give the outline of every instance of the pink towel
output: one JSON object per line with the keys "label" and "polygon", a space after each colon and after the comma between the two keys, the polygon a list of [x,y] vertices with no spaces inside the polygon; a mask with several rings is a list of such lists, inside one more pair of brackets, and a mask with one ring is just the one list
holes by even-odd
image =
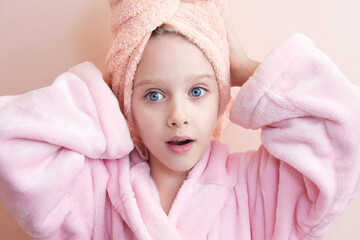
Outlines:
{"label": "pink towel", "polygon": [[160,1],[148,0],[110,0],[111,14],[111,29],[113,36],[113,44],[107,56],[108,70],[111,87],[120,104],[120,108],[124,115],[127,121],[136,147],[144,159],[147,159],[147,151],[139,138],[132,129],[134,128],[131,110],[131,105],[133,81],[136,69],[142,54],[151,35],[152,31],[162,24],[170,24],[180,34],[184,36],[190,41],[198,46],[204,53],[213,67],[216,75],[220,92],[219,110],[220,118],[214,132],[214,137],[220,139],[225,123],[227,106],[230,100],[229,57],[229,49],[223,17],[225,9],[225,0],[211,0],[207,1],[199,0],[190,1],[182,0],[164,0]]}

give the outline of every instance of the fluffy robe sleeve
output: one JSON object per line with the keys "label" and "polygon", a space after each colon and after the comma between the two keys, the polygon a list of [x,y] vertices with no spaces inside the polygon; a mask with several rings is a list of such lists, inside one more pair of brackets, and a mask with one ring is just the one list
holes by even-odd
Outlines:
{"label": "fluffy robe sleeve", "polygon": [[[90,239],[93,217],[102,218],[101,213],[96,213],[95,207],[101,208],[105,201],[105,189],[100,189],[100,182],[106,182],[107,172],[100,159],[114,159],[119,158],[129,153],[133,147],[127,126],[118,106],[117,100],[103,80],[100,72],[90,63],[86,62],[78,65],[58,77],[51,86],[31,91],[21,95],[0,97],[0,200],[29,234],[37,239],[70,239]],[[92,172],[91,168],[97,168],[95,177]],[[95,201],[79,201],[91,198]],[[88,181],[95,178],[97,181]]]}
{"label": "fluffy robe sleeve", "polygon": [[240,160],[239,182],[237,189],[243,196],[247,195],[248,201],[250,234],[254,240],[274,239],[278,240],[309,239],[321,239],[358,191],[360,160],[360,88],[350,83],[342,73],[326,55],[315,47],[312,41],[302,34],[295,34],[281,44],[259,66],[253,75],[244,85],[235,99],[229,118],[234,122],[246,128],[257,129],[261,128],[261,138],[262,144],[257,151],[250,151],[244,154],[235,154]]}

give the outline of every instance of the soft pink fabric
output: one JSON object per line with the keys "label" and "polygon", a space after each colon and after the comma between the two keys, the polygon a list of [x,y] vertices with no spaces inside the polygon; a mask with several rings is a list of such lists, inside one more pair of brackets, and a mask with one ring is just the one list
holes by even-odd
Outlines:
{"label": "soft pink fabric", "polygon": [[223,114],[230,100],[229,53],[229,48],[223,16],[225,13],[226,0],[156,0],[109,0],[111,12],[110,25],[113,38],[113,44],[107,56],[108,73],[112,89],[119,102],[123,114],[127,120],[130,127],[133,127],[133,121],[131,111],[131,104],[133,85],[133,81],[138,63],[152,33],[155,29],[163,24],[169,24],[180,34],[201,49],[214,68],[220,92],[219,107],[219,114]]}
{"label": "soft pink fabric", "polygon": [[53,85],[17,96],[4,96],[0,98],[0,199],[25,230],[36,239],[154,239],[158,240],[195,239],[252,239],[259,240],[320,239],[338,218],[358,190],[360,166],[360,88],[351,84],[328,57],[314,47],[313,43],[303,35],[297,33],[284,42],[269,55],[243,87],[234,102],[231,114],[232,121],[246,128],[262,129],[262,144],[257,151],[241,153],[230,153],[227,146],[214,139],[181,187],[168,216],[162,211],[156,186],[149,174],[150,170],[148,164],[140,159],[133,147],[123,116],[120,111],[115,97],[102,79],[99,71],[91,63],[84,63],[76,66],[56,79]]}

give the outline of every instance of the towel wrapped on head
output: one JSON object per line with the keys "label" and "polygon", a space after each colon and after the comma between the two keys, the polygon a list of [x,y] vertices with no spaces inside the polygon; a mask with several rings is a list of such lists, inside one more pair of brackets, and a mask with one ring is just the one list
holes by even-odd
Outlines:
{"label": "towel wrapped on head", "polygon": [[229,49],[223,17],[225,13],[225,0],[114,0],[109,0],[111,9],[111,16],[110,20],[111,30],[113,37],[113,44],[107,56],[108,74],[110,86],[112,90],[119,102],[120,108],[126,119],[136,148],[143,159],[148,159],[148,153],[146,148],[136,134],[134,128],[131,110],[131,105],[133,82],[137,66],[140,61],[142,53],[154,30],[161,25],[166,24],[171,26],[181,35],[200,48],[214,68],[220,92],[219,113],[220,118],[217,126],[214,132],[214,137],[220,139],[224,121],[227,117],[230,108],[229,103],[231,99],[230,90],[229,53]]}

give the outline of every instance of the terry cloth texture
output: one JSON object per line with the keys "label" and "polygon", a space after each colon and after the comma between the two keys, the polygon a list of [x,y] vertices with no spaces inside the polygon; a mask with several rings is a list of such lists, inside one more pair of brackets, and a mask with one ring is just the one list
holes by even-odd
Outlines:
{"label": "terry cloth texture", "polygon": [[[243,86],[234,101],[229,119],[244,128],[261,129],[261,146],[256,150],[232,153],[226,144],[213,140],[203,155],[189,173],[178,192],[168,215],[162,209],[158,189],[151,176],[149,163],[141,160],[133,146],[125,120],[119,108],[117,99],[105,83],[99,70],[90,62],[79,64],[57,78],[52,85],[20,95],[0,97],[0,201],[30,236],[37,240],[97,240],[120,239],[159,240],[239,240],[320,240],[344,211],[359,189],[360,157],[360,88],[349,81],[329,58],[302,34],[295,34],[284,42],[267,57]],[[238,136],[240,145],[242,136]]]}
{"label": "terry cloth texture", "polygon": [[134,128],[131,110],[131,101],[134,75],[142,54],[151,35],[152,31],[163,24],[170,24],[175,28],[176,32],[182,35],[195,44],[202,50],[214,69],[218,83],[220,93],[219,110],[220,119],[214,133],[214,137],[220,139],[229,108],[227,108],[231,98],[230,92],[229,63],[229,49],[223,17],[225,10],[225,2],[222,0],[214,0],[206,1],[202,0],[194,1],[166,0],[133,0],[129,1],[123,0],[110,0],[111,14],[111,29],[113,37],[113,44],[107,56],[108,70],[108,76],[111,88],[119,102],[120,108],[126,119],[135,145],[143,157],[147,158],[147,153],[136,134]]}

